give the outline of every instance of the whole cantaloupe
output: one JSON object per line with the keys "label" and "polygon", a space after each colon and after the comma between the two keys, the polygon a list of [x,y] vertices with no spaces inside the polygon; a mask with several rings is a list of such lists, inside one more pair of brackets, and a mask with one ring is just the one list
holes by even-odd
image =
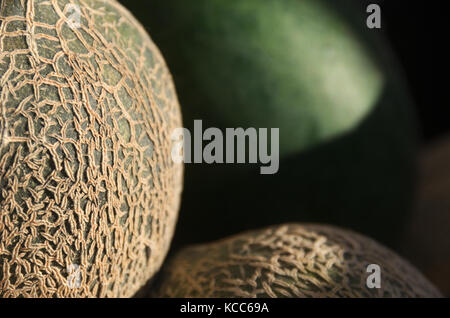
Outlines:
{"label": "whole cantaloupe", "polygon": [[[231,298],[248,297],[340,297],[440,297],[439,291],[411,265],[390,250],[380,245],[371,239],[349,231],[329,226],[308,224],[287,224],[244,233],[212,243],[185,248],[173,257],[163,269],[158,286],[152,295],[158,297],[227,297]],[[379,282],[375,276],[375,265],[379,266]]]}
{"label": "whole cantaloupe", "polygon": [[170,135],[174,128],[181,126],[181,115],[171,76],[159,51],[141,26],[130,13],[114,0],[67,1],[63,0],[3,0],[0,7],[0,291],[0,297],[131,297],[159,268],[166,254],[174,231],[182,185],[182,165],[172,162]]}
{"label": "whole cantaloupe", "polygon": [[203,120],[203,130],[209,127],[230,128],[279,128],[280,146],[279,171],[274,175],[260,175],[260,163],[249,167],[242,164],[186,164],[185,190],[176,241],[197,243],[215,239],[247,229],[288,222],[324,222],[348,227],[371,236],[391,246],[395,245],[410,210],[414,187],[416,148],[416,129],[413,108],[399,64],[392,55],[389,45],[381,35],[386,25],[380,30],[367,28],[366,19],[369,15],[359,1],[341,0],[187,0],[158,1],[124,0],[124,4],[135,12],[150,32],[163,53],[172,72],[183,109],[184,123],[192,131],[194,118]]}

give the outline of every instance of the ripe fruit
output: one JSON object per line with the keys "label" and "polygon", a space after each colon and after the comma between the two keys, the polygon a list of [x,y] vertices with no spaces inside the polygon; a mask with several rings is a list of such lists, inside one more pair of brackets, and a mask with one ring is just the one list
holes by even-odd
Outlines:
{"label": "ripe fruit", "polygon": [[176,221],[182,184],[182,166],[172,163],[170,137],[173,128],[181,126],[181,115],[171,76],[160,53],[144,30],[131,14],[115,1],[90,0],[84,1],[5,0],[0,5],[0,131],[0,297],[105,297],[132,296],[159,268],[167,252]]}
{"label": "ripe fruit", "polygon": [[185,192],[178,230],[178,242],[202,242],[252,228],[278,223],[297,221],[324,222],[347,226],[393,245],[411,207],[415,169],[415,123],[410,100],[396,63],[385,41],[377,36],[380,32],[367,28],[365,8],[355,13],[348,1],[292,0],[245,1],[211,0],[186,1],[182,0],[148,2],[128,0],[124,4],[135,11],[149,30],[166,58],[172,71],[183,108],[184,123],[192,132],[193,119],[203,119],[203,127],[236,128],[280,128],[280,169],[277,175],[259,175],[259,165],[241,169],[242,165],[187,165]]}
{"label": "ripe fruit", "polygon": [[[288,224],[241,234],[209,244],[189,247],[176,254],[163,269],[159,287],[153,295],[157,297],[285,297],[440,297],[439,291],[433,286],[415,269],[411,265],[391,251],[368,238],[352,232],[328,226]],[[380,269],[380,288],[368,288],[367,281],[373,282],[370,276],[373,270],[366,272],[369,264],[377,264]]]}

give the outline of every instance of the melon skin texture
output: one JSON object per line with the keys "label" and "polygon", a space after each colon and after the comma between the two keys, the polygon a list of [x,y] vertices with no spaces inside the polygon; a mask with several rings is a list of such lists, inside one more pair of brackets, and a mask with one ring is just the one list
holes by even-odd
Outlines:
{"label": "melon skin texture", "polygon": [[162,56],[146,32],[133,16],[116,1],[90,0],[81,1],[5,0],[0,5],[0,232],[0,297],[130,297],[158,271],[168,250],[176,222],[182,187],[183,166],[172,162],[170,135],[173,129],[182,125],[181,115],[171,76]]}
{"label": "melon skin texture", "polygon": [[[441,297],[440,292],[412,266],[396,254],[369,238],[350,231],[330,226],[310,224],[285,224],[244,233],[212,243],[185,248],[173,257],[163,269],[159,285],[151,295],[157,297],[178,297],[277,298],[329,297],[333,298],[422,297]],[[380,288],[368,288],[366,284],[368,276],[374,271],[367,273],[368,264],[376,264],[380,266],[381,274]]]}
{"label": "melon skin texture", "polygon": [[185,125],[192,129],[194,119],[203,119],[203,127],[236,128],[280,128],[280,162],[278,174],[260,176],[260,165],[226,164],[208,165],[186,164],[185,193],[175,244],[204,242],[252,228],[293,221],[330,223],[351,228],[394,246],[410,211],[415,179],[417,129],[412,105],[401,71],[379,31],[367,29],[365,8],[354,8],[355,1],[287,0],[237,0],[153,1],[128,0],[123,3],[134,11],[151,33],[164,55],[173,74],[183,111]]}

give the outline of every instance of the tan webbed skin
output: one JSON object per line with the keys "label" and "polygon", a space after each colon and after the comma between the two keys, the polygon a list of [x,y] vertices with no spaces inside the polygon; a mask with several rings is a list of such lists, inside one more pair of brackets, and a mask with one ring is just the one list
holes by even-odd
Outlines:
{"label": "tan webbed skin", "polygon": [[[281,297],[439,297],[440,293],[415,269],[408,263],[388,249],[383,247],[371,239],[352,232],[329,226],[288,224],[245,233],[209,244],[190,247],[182,250],[172,258],[163,270],[158,288],[149,295],[157,297]],[[380,265],[381,281],[381,289],[366,287],[367,279],[374,271],[367,272],[367,267],[370,263]]]}
{"label": "tan webbed skin", "polygon": [[[131,297],[160,267],[169,247],[176,221],[182,185],[182,166],[172,162],[170,135],[173,129],[182,126],[180,111],[171,76],[160,53],[142,27],[123,7],[113,0],[1,0],[0,10],[0,297]],[[70,4],[79,6],[80,20],[76,20],[76,10]],[[73,273],[70,269],[72,265],[79,266],[79,273]]]}

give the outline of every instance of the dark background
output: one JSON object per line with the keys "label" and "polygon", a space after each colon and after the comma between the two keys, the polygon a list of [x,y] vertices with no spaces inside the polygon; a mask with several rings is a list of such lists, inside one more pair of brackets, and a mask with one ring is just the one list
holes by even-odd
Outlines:
{"label": "dark background", "polygon": [[391,0],[361,0],[361,5],[365,7],[372,2],[380,5],[382,14],[382,31],[386,34],[397,57],[402,65],[409,83],[410,88],[416,103],[418,117],[422,127],[423,142],[429,142],[450,132],[450,117],[446,116],[448,112],[446,109],[449,105],[448,66],[448,54],[447,47],[449,37],[447,32],[449,23],[447,2],[439,0],[425,1]]}

